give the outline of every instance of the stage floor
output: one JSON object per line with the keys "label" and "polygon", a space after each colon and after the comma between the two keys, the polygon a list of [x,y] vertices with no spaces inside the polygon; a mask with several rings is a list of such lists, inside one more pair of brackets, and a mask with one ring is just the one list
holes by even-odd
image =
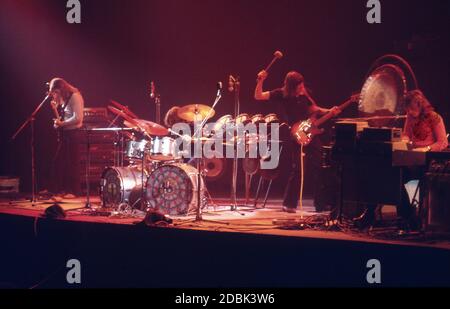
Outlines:
{"label": "stage floor", "polygon": [[[235,210],[231,210],[230,199],[215,199],[202,212],[202,220],[195,220],[197,215],[179,216],[171,216],[173,223],[164,227],[167,228],[185,230],[194,230],[231,233],[256,234],[315,239],[323,239],[352,242],[372,243],[389,245],[426,247],[450,250],[450,238],[446,235],[426,233],[416,233],[405,235],[398,235],[395,225],[395,208],[387,206],[383,208],[383,222],[371,230],[359,231],[353,228],[349,221],[345,221],[341,224],[329,226],[328,213],[316,213],[312,200],[304,200],[303,211],[297,210],[297,213],[287,213],[282,211],[281,200],[269,200],[264,209],[256,209],[249,206],[240,206]],[[143,213],[116,213],[109,209],[103,209],[99,207],[100,199],[94,196],[90,198],[94,209],[85,208],[86,198],[62,199],[58,200],[58,204],[66,211],[66,216],[63,221],[96,223],[101,224],[134,225],[142,222],[144,218]],[[56,202],[53,200],[40,200],[33,206],[29,200],[13,200],[2,198],[0,202],[0,214],[43,218],[45,209]],[[245,201],[241,200],[237,204],[243,205]]]}

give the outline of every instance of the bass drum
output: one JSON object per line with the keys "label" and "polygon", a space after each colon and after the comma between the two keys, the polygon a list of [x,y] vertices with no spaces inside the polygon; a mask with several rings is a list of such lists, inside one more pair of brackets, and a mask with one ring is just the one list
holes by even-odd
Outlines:
{"label": "bass drum", "polygon": [[[141,169],[136,166],[131,166],[127,167],[109,167],[105,169],[102,175],[101,182],[100,191],[103,207],[112,208],[117,208],[121,203],[126,203],[134,207],[136,203],[141,196],[142,188],[142,176]],[[144,183],[148,176],[146,171],[144,171]]]}
{"label": "bass drum", "polygon": [[[162,166],[151,173],[148,179],[146,188],[147,200],[150,207],[163,213],[169,215],[188,215],[196,212],[198,199],[197,196],[197,177],[198,173],[197,169],[190,165],[182,163],[176,163]],[[201,177],[201,199],[200,204],[203,205],[204,189],[204,183]]]}

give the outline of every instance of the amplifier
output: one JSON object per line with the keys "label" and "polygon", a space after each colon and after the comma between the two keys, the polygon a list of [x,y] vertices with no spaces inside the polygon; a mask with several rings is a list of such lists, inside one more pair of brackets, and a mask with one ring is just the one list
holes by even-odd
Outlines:
{"label": "amplifier", "polygon": [[84,119],[83,121],[86,127],[90,128],[101,127],[107,127],[110,123],[112,120],[111,114],[108,112],[107,108],[97,107],[93,108],[84,108]]}
{"label": "amplifier", "polygon": [[427,211],[427,222],[426,226],[428,231],[442,232],[446,233],[450,231],[450,173],[446,174],[440,173],[432,173],[428,172],[426,175],[426,181],[427,193],[424,200]]}

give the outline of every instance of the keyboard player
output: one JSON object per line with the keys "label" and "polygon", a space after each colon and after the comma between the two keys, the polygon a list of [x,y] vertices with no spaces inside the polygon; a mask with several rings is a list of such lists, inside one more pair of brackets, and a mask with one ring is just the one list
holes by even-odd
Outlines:
{"label": "keyboard player", "polygon": [[[442,118],[434,109],[421,90],[415,90],[407,93],[405,97],[405,108],[407,115],[404,128],[403,138],[409,145],[412,150],[422,152],[430,152],[428,151],[439,152],[445,150],[448,146],[447,135],[444,122]],[[402,201],[400,205],[397,205],[397,212],[399,219],[399,229],[417,229],[420,225],[414,208],[409,202],[409,198],[405,188],[402,185]],[[374,222],[376,205],[369,205],[363,214],[354,220],[356,225],[361,228],[371,226]],[[421,179],[424,175],[424,166],[420,167],[408,167],[403,169],[403,182],[406,183],[414,179]]]}

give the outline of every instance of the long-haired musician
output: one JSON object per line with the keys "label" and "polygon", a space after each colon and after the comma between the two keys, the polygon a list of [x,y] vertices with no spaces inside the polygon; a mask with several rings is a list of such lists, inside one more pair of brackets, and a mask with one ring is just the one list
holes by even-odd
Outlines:
{"label": "long-haired musician", "polygon": [[421,90],[415,90],[408,93],[405,98],[405,108],[407,113],[407,117],[404,128],[404,137],[408,139],[413,149],[417,151],[441,151],[448,147],[448,140],[444,122],[441,116],[436,112]]}
{"label": "long-haired musician", "polygon": [[[442,151],[448,147],[445,125],[441,116],[435,112],[431,104],[421,90],[414,90],[407,93],[405,97],[404,104],[407,116],[404,128],[404,132],[403,140],[408,141],[413,151],[429,152],[428,151],[438,152]],[[416,210],[410,203],[409,197],[404,185],[411,180],[419,180],[420,186],[425,173],[425,166],[412,166],[403,169],[402,180],[402,194],[401,203],[397,205],[398,227],[402,230],[415,230],[420,228],[420,217],[417,216]],[[356,225],[361,228],[371,226],[375,220],[375,215],[376,205],[369,205],[362,215],[354,220]]]}
{"label": "long-haired musician", "polygon": [[[271,91],[263,91],[263,84],[268,75],[267,71],[264,70],[258,73],[254,97],[256,100],[271,101],[281,106],[283,114],[281,118],[291,126],[296,122],[307,119],[314,114],[324,114],[330,112],[336,115],[341,111],[336,107],[330,109],[322,108],[317,105],[310,95],[305,86],[303,75],[295,71],[287,73],[282,87]],[[284,137],[286,141],[282,156],[288,154],[287,159],[291,160],[292,166],[284,196],[283,207],[284,211],[293,213],[297,207],[300,193],[300,171],[299,167],[300,151],[300,147],[289,138]],[[315,185],[320,165],[320,149],[321,145],[319,139],[315,139],[305,149],[308,165],[311,169],[311,174],[314,179],[309,179],[315,189]]]}
{"label": "long-haired musician", "polygon": [[79,90],[68,82],[61,78],[53,78],[49,84],[49,94],[51,97],[51,104],[55,117],[53,127],[58,130],[58,145],[53,164],[52,191],[55,193],[62,193],[78,195],[81,193],[80,176],[79,141],[80,137],[79,130],[83,125],[83,120],[84,100]]}

